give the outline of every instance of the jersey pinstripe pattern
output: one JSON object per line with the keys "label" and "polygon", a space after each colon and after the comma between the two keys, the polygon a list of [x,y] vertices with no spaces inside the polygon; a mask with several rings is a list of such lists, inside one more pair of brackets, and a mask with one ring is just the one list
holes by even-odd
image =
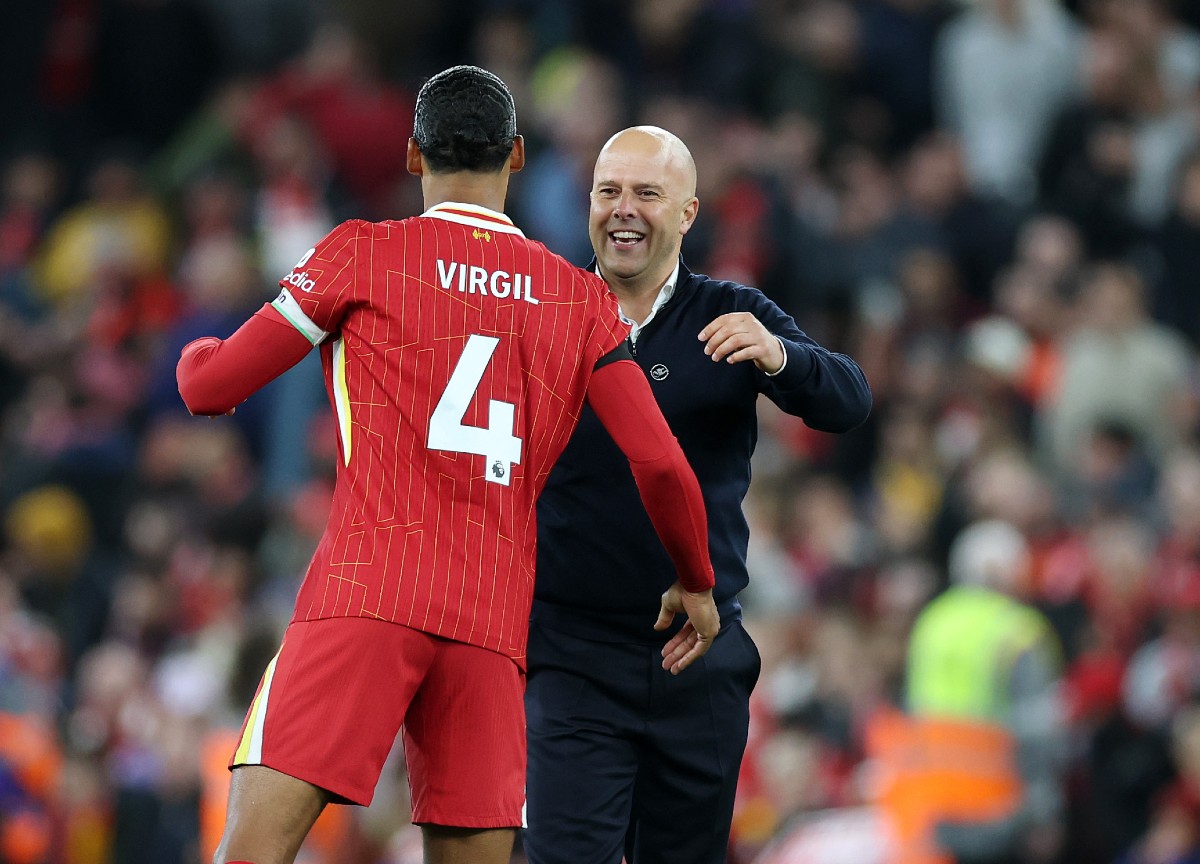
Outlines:
{"label": "jersey pinstripe pattern", "polygon": [[[576,268],[525,236],[502,214],[469,205],[446,204],[404,221],[343,223],[320,242],[280,283],[282,291],[274,306],[320,348],[328,393],[338,418],[340,458],[330,521],[299,591],[294,620],[357,616],[383,619],[503,653],[523,665],[535,559],[535,500],[576,424],[595,362],[619,345],[629,331],[612,296],[600,278]],[[503,457],[493,459],[488,449],[499,440]],[[505,439],[508,424],[519,445]]]}

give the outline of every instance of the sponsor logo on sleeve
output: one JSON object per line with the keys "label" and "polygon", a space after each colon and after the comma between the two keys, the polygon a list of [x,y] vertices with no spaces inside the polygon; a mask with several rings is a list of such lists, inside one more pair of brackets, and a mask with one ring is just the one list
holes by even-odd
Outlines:
{"label": "sponsor logo on sleeve", "polygon": [[311,278],[306,270],[299,272],[307,263],[315,253],[315,246],[306,252],[297,263],[290,274],[281,281],[283,281],[306,292],[310,292],[314,290],[316,286],[315,281]]}
{"label": "sponsor logo on sleeve", "polygon": [[306,292],[310,292],[314,290],[316,286],[315,281],[309,277],[308,271],[297,272],[293,271],[290,275],[283,280],[285,282]]}

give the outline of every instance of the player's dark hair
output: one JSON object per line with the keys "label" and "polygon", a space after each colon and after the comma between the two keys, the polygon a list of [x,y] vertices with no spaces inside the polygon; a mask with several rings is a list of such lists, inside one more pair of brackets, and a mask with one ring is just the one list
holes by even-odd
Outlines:
{"label": "player's dark hair", "polygon": [[511,92],[500,78],[477,66],[459,65],[445,70],[435,75],[424,84],[417,97],[413,138],[433,172],[471,171],[476,172],[498,172],[509,159],[517,132],[515,105]]}

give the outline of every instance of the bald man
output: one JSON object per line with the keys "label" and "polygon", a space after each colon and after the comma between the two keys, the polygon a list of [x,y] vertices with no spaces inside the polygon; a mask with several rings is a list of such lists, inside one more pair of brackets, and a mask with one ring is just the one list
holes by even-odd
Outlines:
{"label": "bald man", "polygon": [[708,654],[681,675],[660,674],[664,638],[643,620],[676,575],[640,503],[634,478],[609,435],[587,409],[548,481],[538,507],[538,563],[531,625],[526,697],[528,745],[526,854],[532,864],[616,864],[625,856],[631,864],[704,864],[725,861],[738,770],[746,742],[750,694],[759,673],[758,651],[741,624],[737,594],[747,583],[748,526],[742,511],[757,434],[756,402],[760,393],[817,429],[839,433],[863,423],[871,407],[871,393],[856,362],[819,346],[758,289],[689,272],[681,258],[681,243],[699,215],[694,161],[682,140],[658,127],[637,127],[618,133],[604,146],[596,162],[589,220],[596,267],[633,323],[629,345],[674,433],[698,476],[709,516],[708,539],[723,627]]}

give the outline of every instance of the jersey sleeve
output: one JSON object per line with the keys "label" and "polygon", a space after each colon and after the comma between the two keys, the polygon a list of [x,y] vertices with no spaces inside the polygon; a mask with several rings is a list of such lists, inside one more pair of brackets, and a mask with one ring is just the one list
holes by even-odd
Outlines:
{"label": "jersey sleeve", "polygon": [[310,342],[302,338],[271,305],[265,305],[229,338],[203,337],[186,345],[177,364],[177,383],[180,394],[191,414],[212,416],[227,413],[267,383],[299,362],[311,349]]}
{"label": "jersey sleeve", "polygon": [[357,262],[362,260],[359,247],[370,242],[370,224],[360,220],[350,220],[339,225],[304,255],[290,273],[279,281],[281,292],[271,305],[313,345],[319,344],[332,333],[338,330],[349,308],[354,304],[357,287]]}
{"label": "jersey sleeve", "polygon": [[584,280],[589,291],[593,292],[596,299],[596,314],[590,342],[590,355],[588,359],[593,366],[599,361],[625,342],[628,337],[632,323],[622,313],[615,297],[600,277],[590,272],[580,270],[580,277]]}
{"label": "jersey sleeve", "polygon": [[708,546],[707,517],[699,484],[654,398],[643,372],[631,358],[602,364],[591,378],[587,395],[588,401],[602,424],[628,459],[641,498],[653,525],[675,566],[680,582],[687,591],[697,592],[710,589],[715,584]]}

